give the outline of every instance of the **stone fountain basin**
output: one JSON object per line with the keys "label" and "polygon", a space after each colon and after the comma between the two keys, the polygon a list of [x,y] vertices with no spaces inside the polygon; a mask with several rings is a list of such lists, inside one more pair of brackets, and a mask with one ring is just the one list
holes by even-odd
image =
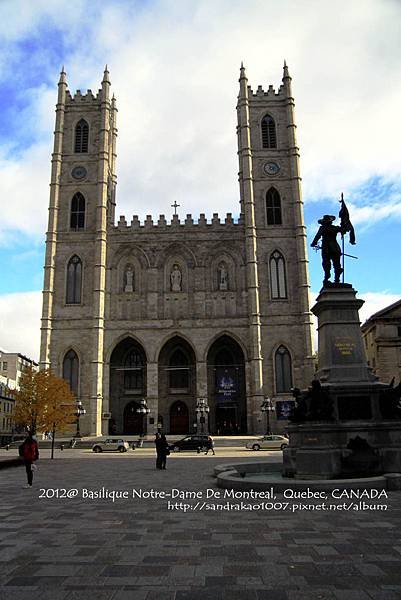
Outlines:
{"label": "stone fountain basin", "polygon": [[280,492],[290,489],[303,490],[312,489],[318,491],[323,491],[337,489],[381,490],[394,491],[401,490],[401,473],[387,473],[380,476],[342,479],[320,479],[307,480],[283,477],[281,471],[283,466],[279,463],[255,462],[253,463],[224,464],[215,466],[214,473],[217,480],[217,486],[224,489],[245,490],[268,491],[273,487],[275,492]]}

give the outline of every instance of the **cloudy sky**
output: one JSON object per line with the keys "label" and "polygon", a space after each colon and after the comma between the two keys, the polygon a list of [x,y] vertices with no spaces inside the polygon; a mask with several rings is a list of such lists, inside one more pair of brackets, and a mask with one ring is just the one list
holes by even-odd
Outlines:
{"label": "cloudy sky", "polygon": [[[107,62],[119,112],[117,215],[171,215],[171,203],[178,201],[182,218],[187,214],[238,212],[238,199],[235,110],[240,62],[244,61],[251,87],[281,84],[283,59],[287,60],[293,79],[305,205],[305,218],[311,240],[317,229],[316,221],[325,213],[337,214],[340,193],[344,192],[357,233],[357,245],[351,250],[359,259],[347,261],[347,278],[366,301],[361,319],[401,297],[399,230],[401,223],[400,119],[401,91],[401,3],[397,0],[330,0],[136,0],[0,0],[0,70],[0,179],[1,201],[0,238],[0,347],[39,358],[39,325],[52,140],[58,76],[64,63],[70,90],[98,89]],[[319,255],[309,252],[312,298],[320,288],[322,276]]]}

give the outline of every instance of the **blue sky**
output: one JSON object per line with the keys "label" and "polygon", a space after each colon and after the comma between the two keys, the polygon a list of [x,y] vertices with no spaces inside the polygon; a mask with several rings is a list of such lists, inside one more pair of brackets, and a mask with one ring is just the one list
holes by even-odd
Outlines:
{"label": "blue sky", "polygon": [[[171,214],[170,205],[176,200],[181,206],[181,214],[238,212],[238,200],[235,109],[240,61],[245,63],[250,86],[280,86],[284,57],[289,64],[295,97],[306,222],[310,242],[318,228],[317,221],[324,213],[338,214],[340,193],[344,193],[357,233],[357,245],[348,249],[359,258],[347,261],[347,278],[367,301],[362,318],[401,297],[399,234],[401,218],[400,120],[396,118],[401,104],[401,60],[399,28],[401,5],[394,0],[341,0],[334,5],[330,0],[267,1],[206,0],[112,1],[66,0],[4,0],[0,4],[0,20],[7,25],[0,35],[0,177],[2,216],[0,223],[0,347],[38,357],[39,323],[51,156],[58,74],[64,63],[70,90],[98,89],[106,62],[109,66],[113,90],[117,97],[119,114],[117,215]],[[320,255],[309,251],[311,288],[315,294],[320,288],[322,277]]]}

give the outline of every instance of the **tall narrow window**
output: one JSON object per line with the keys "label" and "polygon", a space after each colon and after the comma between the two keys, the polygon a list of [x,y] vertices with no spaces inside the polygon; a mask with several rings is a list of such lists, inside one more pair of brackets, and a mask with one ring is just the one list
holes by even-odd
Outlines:
{"label": "tall narrow window", "polygon": [[281,199],[279,193],[276,189],[272,187],[267,191],[266,196],[266,211],[267,225],[281,225],[282,223]]}
{"label": "tall narrow window", "polygon": [[81,260],[78,256],[74,255],[68,263],[67,270],[67,278],[66,301],[67,304],[81,304],[82,273],[82,264]]}
{"label": "tall narrow window", "polygon": [[282,345],[277,349],[275,355],[275,364],[276,386],[276,393],[283,393],[290,392],[292,387],[292,374],[291,357],[289,352],[287,348]]}
{"label": "tall narrow window", "polygon": [[285,262],[284,258],[281,253],[276,250],[272,254],[270,258],[269,265],[270,276],[271,296],[272,299],[287,299],[287,288],[286,275]]}
{"label": "tall narrow window", "polygon": [[124,386],[125,390],[138,391],[138,392],[143,390],[145,357],[137,348],[132,348],[126,356],[124,362]]}
{"label": "tall narrow window", "polygon": [[63,361],[63,378],[69,383],[71,390],[76,397],[78,394],[78,389],[79,367],[79,360],[77,355],[74,350],[69,350],[66,354]]}
{"label": "tall narrow window", "polygon": [[88,123],[82,118],[77,124],[75,130],[75,136],[74,153],[87,153],[88,151],[89,127]]}
{"label": "tall narrow window", "polygon": [[263,119],[261,124],[262,136],[262,148],[277,148],[276,128],[275,123],[273,119],[270,115],[266,115]]}
{"label": "tall narrow window", "polygon": [[170,389],[179,390],[188,390],[189,386],[189,363],[188,358],[184,352],[178,347],[173,353],[170,358],[169,363],[169,385]]}
{"label": "tall narrow window", "polygon": [[85,199],[82,194],[78,192],[73,196],[71,204],[70,225],[70,230],[79,230],[84,229],[85,223]]}

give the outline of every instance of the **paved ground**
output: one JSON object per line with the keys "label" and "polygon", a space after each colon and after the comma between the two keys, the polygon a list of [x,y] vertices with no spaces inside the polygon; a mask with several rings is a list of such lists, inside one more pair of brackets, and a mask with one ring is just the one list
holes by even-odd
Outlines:
{"label": "paved ground", "polygon": [[[0,471],[0,600],[93,600],[310,600],[321,599],[348,600],[388,600],[401,598],[401,492],[394,492],[380,502],[389,510],[343,511],[306,510],[289,512],[297,500],[289,501],[290,510],[236,510],[212,511],[202,507],[207,488],[216,491],[211,474],[215,464],[232,461],[231,457],[184,455],[170,456],[167,471],[155,471],[153,458],[135,452],[130,455],[98,456],[71,453],[57,453],[57,460],[41,459],[33,490],[21,490],[25,473],[21,467]],[[204,495],[202,499],[132,499],[132,489],[198,491]],[[83,488],[91,490],[125,491],[130,497],[115,500],[83,498]],[[167,510],[167,500],[191,505],[193,510]],[[38,497],[55,494],[64,495],[63,490],[79,490],[74,498]],[[208,499],[208,505],[238,504],[240,500]],[[321,500],[304,500],[304,505],[316,506]],[[331,499],[330,503],[339,507],[345,500]],[[265,454],[252,455],[256,461],[265,458]],[[378,501],[366,500],[376,508]],[[245,504],[260,504],[260,499]],[[247,454],[241,460],[249,460],[251,455]]]}
{"label": "paved ground", "polygon": [[[70,458],[85,458],[97,461],[103,458],[130,460],[134,459],[154,456],[154,448],[150,447],[142,447],[144,448],[129,449],[126,453],[110,452],[99,454],[94,453],[91,449],[65,449],[61,452],[58,447],[54,452],[55,460]],[[215,450],[217,458],[244,458],[248,460],[258,459],[262,460],[267,458],[273,461],[282,461],[282,453],[277,450],[270,451],[262,450],[257,452],[247,449],[243,446],[226,446],[217,448]],[[171,454],[176,459],[188,459],[188,456],[196,460],[203,459],[204,453],[197,454],[195,451],[191,452],[186,451]],[[0,461],[11,459],[18,457],[18,450],[14,448],[9,451],[0,448]],[[50,458],[52,450],[40,448],[40,458]],[[210,450],[208,457],[213,457]]]}

